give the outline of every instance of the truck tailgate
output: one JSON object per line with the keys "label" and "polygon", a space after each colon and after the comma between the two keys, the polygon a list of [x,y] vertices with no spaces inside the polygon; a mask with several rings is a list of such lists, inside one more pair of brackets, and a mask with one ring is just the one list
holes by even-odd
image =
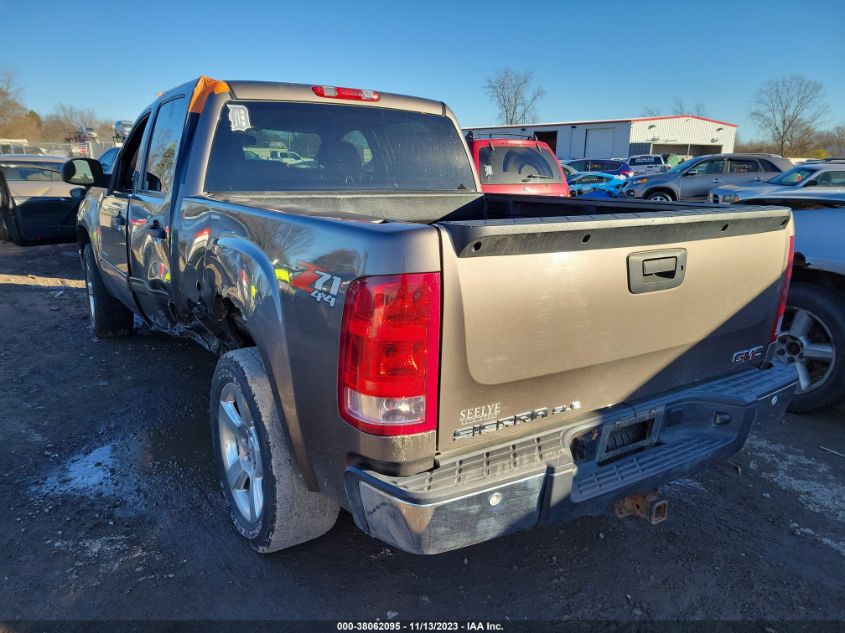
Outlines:
{"label": "truck tailgate", "polygon": [[749,210],[702,208],[654,212],[565,217],[444,222],[437,224],[442,237],[443,313],[438,445],[440,453],[495,444],[581,418],[592,411],[761,364],[770,337],[785,270],[792,225],[788,208],[768,207]]}

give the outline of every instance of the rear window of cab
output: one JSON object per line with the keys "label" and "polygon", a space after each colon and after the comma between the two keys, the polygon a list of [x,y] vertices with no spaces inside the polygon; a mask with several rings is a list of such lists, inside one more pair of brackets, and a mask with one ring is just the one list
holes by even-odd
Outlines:
{"label": "rear window of cab", "polygon": [[487,144],[479,148],[479,173],[482,184],[520,184],[536,182],[561,182],[562,178],[556,157],[546,149],[533,146],[513,146]]}

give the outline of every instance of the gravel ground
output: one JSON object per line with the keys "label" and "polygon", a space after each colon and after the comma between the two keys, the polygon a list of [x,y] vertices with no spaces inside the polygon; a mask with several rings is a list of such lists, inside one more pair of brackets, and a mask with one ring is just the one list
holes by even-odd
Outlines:
{"label": "gravel ground", "polygon": [[207,397],[215,358],[191,343],[140,330],[135,336],[99,341],[90,333],[78,258],[73,245],[19,248],[2,242],[0,249],[0,398],[5,415],[0,431],[0,618],[13,631],[15,620],[184,619],[511,620],[845,620],[845,458],[819,449],[821,445],[845,454],[845,408],[810,415],[788,415],[781,423],[757,429],[735,461],[665,487],[670,519],[660,526],[601,516],[522,533],[441,556],[419,557],[399,552],[359,532],[346,512],[329,534],[311,543],[269,556],[259,556],[240,542],[229,525],[212,469]]}

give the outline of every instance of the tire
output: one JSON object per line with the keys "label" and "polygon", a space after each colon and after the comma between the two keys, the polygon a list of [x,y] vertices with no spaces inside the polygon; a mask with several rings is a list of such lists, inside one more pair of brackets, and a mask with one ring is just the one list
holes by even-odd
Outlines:
{"label": "tire", "polygon": [[675,201],[674,195],[667,191],[660,190],[658,191],[650,192],[646,197],[647,200],[654,201],[663,201],[668,202]]}
{"label": "tire", "polygon": [[110,294],[104,285],[90,244],[84,246],[82,259],[85,278],[90,318],[94,334],[97,338],[102,338],[129,334],[133,332],[134,314]]}
{"label": "tire", "polygon": [[223,494],[235,529],[252,548],[261,553],[270,553],[314,539],[328,532],[336,522],[339,510],[338,505],[322,494],[309,491],[295,459],[288,433],[274,400],[269,378],[256,348],[243,348],[226,353],[218,361],[212,381],[210,411],[213,448]]}
{"label": "tire", "polygon": [[777,340],[775,358],[784,362],[795,364],[799,373],[799,386],[788,408],[792,412],[808,412],[831,407],[845,400],[845,359],[842,354],[845,349],[845,295],[835,289],[811,283],[793,283],[788,294],[786,315]]}

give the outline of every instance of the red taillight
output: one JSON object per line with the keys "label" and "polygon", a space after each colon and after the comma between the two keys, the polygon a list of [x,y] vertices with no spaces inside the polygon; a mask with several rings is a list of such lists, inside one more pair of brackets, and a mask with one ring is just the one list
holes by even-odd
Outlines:
{"label": "red taillight", "polygon": [[344,307],[339,364],[339,407],[342,418],[360,430],[377,435],[401,435],[430,431],[436,429],[440,331],[440,273],[413,273],[360,278],[349,284]]}
{"label": "red taillight", "polygon": [[773,342],[777,339],[785,312],[794,258],[794,235],[789,238],[789,249],[786,268],[783,285],[781,291],[777,313],[772,328],[769,342]]}
{"label": "red taillight", "polygon": [[634,174],[632,170],[628,169],[622,169],[624,170],[620,170],[620,174],[624,177],[629,178],[633,176]]}
{"label": "red taillight", "polygon": [[379,101],[380,97],[379,93],[372,90],[350,88],[320,85],[311,87],[315,95],[326,98],[366,101]]}

